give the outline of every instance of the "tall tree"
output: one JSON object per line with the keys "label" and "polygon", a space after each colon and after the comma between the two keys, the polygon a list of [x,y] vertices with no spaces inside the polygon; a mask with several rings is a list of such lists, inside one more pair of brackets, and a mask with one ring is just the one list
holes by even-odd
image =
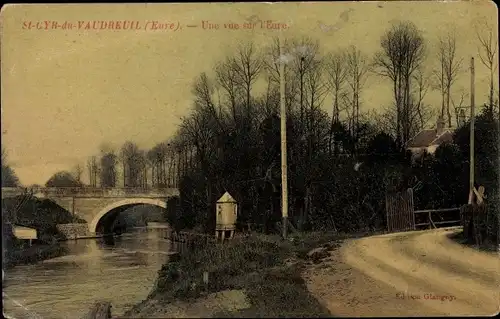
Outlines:
{"label": "tall tree", "polygon": [[495,88],[494,83],[495,72],[498,66],[497,57],[496,59],[498,45],[497,36],[495,36],[494,31],[490,24],[484,21],[482,23],[476,26],[476,32],[479,43],[479,56],[482,63],[488,70],[490,74],[490,82],[489,84],[490,88],[488,96],[489,103],[489,107],[493,109],[495,104],[494,95]]}
{"label": "tall tree", "polygon": [[351,94],[351,101],[350,127],[354,141],[358,138],[359,125],[360,97],[361,91],[366,81],[366,77],[368,69],[368,65],[367,60],[364,54],[354,46],[351,46],[347,52],[346,56],[347,70],[347,76],[346,78],[350,88]]}
{"label": "tall tree", "polygon": [[[295,50],[292,50],[294,44],[290,41],[286,39],[282,40],[278,37],[274,37],[272,43],[265,49],[265,57],[263,61],[264,68],[268,76],[268,87],[270,87],[269,91],[276,99],[274,100],[276,108],[279,108],[280,74],[280,65],[282,61],[284,64],[285,92],[285,102],[287,110],[291,111],[294,106],[293,104],[297,95],[298,82],[292,62],[294,62],[301,57],[296,56]],[[280,52],[280,40],[283,41],[283,49],[286,53]]]}
{"label": "tall tree", "polygon": [[88,171],[89,177],[89,183],[91,187],[97,187],[97,177],[99,174],[99,167],[98,163],[97,158],[96,156],[92,156],[88,159],[87,164]]}
{"label": "tall tree", "polygon": [[435,75],[438,81],[438,86],[441,92],[442,97],[441,116],[443,119],[447,119],[448,126],[452,127],[452,115],[450,110],[451,94],[452,94],[451,89],[456,80],[461,68],[462,60],[457,57],[456,50],[456,35],[452,29],[439,38],[438,47],[438,55],[439,67],[435,73]]}
{"label": "tall tree", "polygon": [[[305,102],[306,94],[305,82],[307,74],[314,69],[318,59],[319,53],[319,42],[309,37],[303,37],[297,40],[293,40],[291,44],[291,62],[294,74],[299,81],[298,85],[299,95],[299,105],[300,123],[306,123],[304,121],[306,114]],[[302,135],[307,134],[306,130],[302,130]]]}
{"label": "tall tree", "polygon": [[250,121],[251,105],[251,91],[254,84],[258,78],[263,67],[262,57],[253,43],[249,42],[239,46],[232,63],[234,69],[237,82],[240,84],[245,94],[245,98],[246,112],[245,117],[247,121]]}
{"label": "tall tree", "polygon": [[409,120],[410,132],[410,136],[413,136],[420,132],[432,117],[433,115],[433,111],[430,105],[426,104],[424,100],[427,94],[430,84],[428,80],[428,77],[424,74],[423,67],[420,67],[415,73],[412,78],[414,84],[415,84],[412,88],[410,104],[410,116]]}
{"label": "tall tree", "polygon": [[100,172],[100,183],[101,187],[116,187],[117,181],[117,166],[118,158],[116,154],[114,149],[109,145],[102,145],[100,149],[100,165],[101,169]]}
{"label": "tall tree", "polygon": [[410,115],[411,83],[412,77],[416,71],[420,68],[425,58],[425,45],[423,36],[421,32],[412,22],[405,21],[393,24],[389,30],[382,36],[381,41],[382,50],[376,54],[374,61],[374,71],[380,75],[389,78],[392,82],[396,113],[396,141],[399,147],[403,147],[410,138],[410,128],[409,121]]}
{"label": "tall tree", "polygon": [[334,53],[329,54],[326,58],[326,69],[328,76],[328,83],[332,92],[333,98],[332,121],[340,121],[340,99],[342,94],[344,90],[344,85],[346,81],[347,73],[347,53],[343,51],[339,51]]}
{"label": "tall tree", "polygon": [[139,187],[143,185],[142,180],[142,172],[144,168],[144,154],[135,143],[128,141],[124,143],[121,149],[121,159],[123,164],[124,174],[124,187]]}
{"label": "tall tree", "polygon": [[81,164],[76,164],[78,165],[75,165],[73,173],[74,173],[75,180],[80,184],[83,185],[82,181],[82,177],[84,169]]}
{"label": "tall tree", "polygon": [[232,58],[228,57],[226,60],[216,65],[215,71],[216,75],[216,80],[219,85],[223,90],[225,95],[229,102],[230,113],[233,120],[236,122],[238,114],[236,112],[237,106],[237,102],[241,97],[241,87],[239,84],[239,77],[237,71],[236,62]]}

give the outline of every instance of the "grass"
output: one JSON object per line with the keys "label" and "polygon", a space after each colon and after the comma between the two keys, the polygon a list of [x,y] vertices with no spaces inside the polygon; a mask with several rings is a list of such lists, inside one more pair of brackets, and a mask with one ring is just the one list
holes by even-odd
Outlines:
{"label": "grass", "polygon": [[[278,236],[255,234],[245,238],[231,240],[223,244],[218,244],[201,247],[184,255],[179,260],[166,263],[161,269],[155,286],[148,299],[155,299],[164,304],[175,301],[191,302],[207,294],[227,290],[240,289],[245,291],[251,305],[248,309],[232,312],[220,312],[216,316],[225,317],[328,317],[332,316],[315,298],[310,295],[300,273],[307,262],[319,263],[322,257],[326,257],[324,251],[333,249],[336,245],[331,243],[350,237],[360,237],[368,234],[365,233],[353,235],[317,232],[293,235],[286,242]],[[307,253],[316,247],[324,247],[323,255],[317,254],[312,259]],[[140,313],[141,303],[130,310],[125,316]],[[209,276],[208,288],[203,282],[203,272],[208,272]]]}

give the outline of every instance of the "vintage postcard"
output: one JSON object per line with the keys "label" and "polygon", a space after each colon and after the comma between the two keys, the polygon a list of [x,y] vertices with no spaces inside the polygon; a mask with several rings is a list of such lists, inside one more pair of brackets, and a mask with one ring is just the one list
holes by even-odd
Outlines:
{"label": "vintage postcard", "polygon": [[441,316],[494,315],[499,311],[499,153],[498,8],[491,0],[468,1],[418,1],[119,4],[6,4],[1,9],[2,252],[3,315],[8,318],[140,318]]}

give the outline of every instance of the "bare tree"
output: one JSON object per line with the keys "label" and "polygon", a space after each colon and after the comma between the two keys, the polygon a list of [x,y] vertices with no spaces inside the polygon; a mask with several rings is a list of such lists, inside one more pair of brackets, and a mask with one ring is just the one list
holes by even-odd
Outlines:
{"label": "bare tree", "polygon": [[193,161],[201,174],[201,185],[203,188],[204,195],[205,215],[208,216],[211,214],[211,202],[213,189],[212,176],[212,172],[211,168],[217,151],[214,145],[217,131],[214,128],[212,117],[206,109],[196,109],[188,118],[183,118],[181,126],[179,130],[184,137],[186,144],[193,146],[193,151],[195,160]]}
{"label": "bare tree", "polygon": [[430,85],[428,80],[421,68],[414,73],[413,78],[416,87],[413,87],[412,96],[412,103],[411,108],[415,117],[412,117],[411,125],[411,136],[416,134],[423,129],[426,124],[429,120],[430,108],[429,106],[425,104],[424,100],[427,94]]}
{"label": "bare tree", "polygon": [[[305,76],[316,66],[314,66],[318,58],[319,52],[319,42],[308,37],[303,37],[298,40],[291,41],[291,58],[293,71],[296,77],[299,81],[298,85],[299,87],[299,98],[300,122],[304,124],[305,110]],[[304,135],[306,132],[302,132]]]}
{"label": "bare tree", "polygon": [[107,144],[102,144],[100,148],[100,165],[101,169],[100,170],[100,183],[101,187],[116,187],[117,179],[117,167],[118,158],[114,149],[111,145]]}
{"label": "bare tree", "polygon": [[350,115],[351,122],[350,126],[354,140],[356,140],[359,127],[360,94],[363,87],[366,82],[366,77],[368,70],[368,65],[367,60],[364,54],[354,46],[351,46],[348,50],[346,56],[347,72],[347,76],[346,78],[352,95]]}
{"label": "bare tree", "polygon": [[339,51],[329,54],[326,58],[326,67],[328,84],[333,96],[332,114],[330,126],[329,141],[329,153],[332,154],[332,142],[336,153],[338,153],[339,146],[337,140],[333,141],[335,123],[340,123],[341,101],[345,99],[345,92],[344,87],[347,76],[347,55],[345,51]]}
{"label": "bare tree", "polygon": [[463,123],[460,122],[460,117],[463,116],[465,121],[465,109],[469,107],[467,107],[463,106],[464,100],[466,96],[465,92],[462,90],[458,103],[455,102],[455,98],[454,100],[452,97],[451,102],[453,106],[455,118],[457,125],[458,126]]}
{"label": "bare tree", "polygon": [[425,58],[425,46],[424,39],[421,33],[413,23],[407,21],[395,24],[382,36],[381,43],[382,50],[376,54],[373,66],[373,70],[380,75],[389,78],[392,82],[396,111],[396,140],[399,147],[403,147],[410,138],[410,124],[409,122],[410,114],[411,84],[412,76],[421,66]]}
{"label": "bare tree", "polygon": [[192,92],[195,98],[195,107],[199,108],[203,108],[207,113],[212,121],[216,121],[215,122],[218,128],[222,131],[224,130],[224,126],[222,124],[220,120],[220,115],[213,100],[214,90],[214,83],[207,77],[206,73],[202,73],[194,82]]}
{"label": "bare tree", "polygon": [[82,166],[80,164],[76,164],[74,168],[74,176],[76,181],[80,184],[82,184],[81,177],[82,179],[83,170],[84,170]]}
{"label": "bare tree", "polygon": [[234,69],[237,81],[241,86],[245,94],[246,116],[247,123],[251,123],[251,91],[255,82],[258,78],[264,66],[262,56],[257,51],[253,43],[250,42],[243,45],[240,45],[234,58],[232,65]]}
{"label": "bare tree", "polygon": [[235,61],[231,58],[227,58],[224,62],[217,64],[215,68],[216,77],[216,81],[224,91],[229,101],[230,111],[232,117],[235,122],[237,121],[237,116],[236,112],[237,106],[237,100],[240,95],[240,88],[238,81],[238,75],[236,69]]}
{"label": "bare tree", "polygon": [[89,183],[91,187],[97,187],[97,177],[99,173],[99,168],[96,156],[92,156],[88,159],[87,164],[88,171],[89,177]]}
{"label": "bare tree", "polygon": [[188,170],[186,158],[187,158],[188,142],[185,137],[186,136],[181,135],[177,135],[173,138],[172,143],[174,151],[177,161],[177,166],[176,164],[177,170],[175,176],[175,183],[176,187],[179,187],[182,177],[186,174]]}
{"label": "bare tree", "polygon": [[148,151],[146,155],[147,165],[149,165],[151,173],[151,185],[153,188],[157,187],[157,169],[156,158],[154,150],[154,148]]}
{"label": "bare tree", "polygon": [[136,144],[129,141],[122,146],[121,151],[121,159],[123,164],[124,174],[124,187],[138,187],[142,186],[142,172],[144,165],[143,154]]}
{"label": "bare tree", "polygon": [[151,181],[153,186],[159,188],[167,186],[167,177],[166,164],[168,156],[168,147],[167,142],[161,142],[156,145],[149,151],[147,156],[152,166],[152,174]]}
{"label": "bare tree", "polygon": [[296,90],[298,86],[298,82],[295,76],[295,73],[291,64],[292,61],[297,58],[292,53],[293,43],[285,39],[283,45],[283,49],[285,53],[280,55],[280,38],[274,37],[271,45],[265,50],[265,57],[263,60],[263,65],[268,75],[268,79],[269,93],[273,93],[273,95],[279,98],[280,75],[280,65],[282,61],[284,63],[285,91],[285,103],[288,110],[292,110],[293,104],[297,94]]}
{"label": "bare tree", "polygon": [[321,108],[325,97],[328,90],[328,86],[324,74],[324,61],[320,59],[315,59],[311,64],[309,71],[305,77],[305,93],[307,97],[306,104],[307,108],[307,118],[306,125],[308,145],[308,152],[309,160],[311,160],[313,149],[315,149],[316,138],[318,130],[316,114],[317,114],[317,110]]}
{"label": "bare tree", "polygon": [[456,80],[461,68],[462,63],[462,59],[457,58],[456,53],[456,33],[452,30],[439,38],[438,47],[438,60],[440,66],[435,73],[435,75],[438,80],[438,88],[440,89],[442,97],[441,116],[443,119],[447,118],[448,126],[452,127],[452,117],[450,109],[451,95],[451,89]]}
{"label": "bare tree", "polygon": [[489,70],[490,74],[489,105],[490,108],[493,108],[495,104],[494,97],[494,74],[498,66],[496,57],[498,44],[497,40],[497,36],[494,35],[494,31],[490,24],[485,21],[484,22],[476,26],[476,32],[479,43],[478,53],[481,61],[484,66]]}
{"label": "bare tree", "polygon": [[326,59],[326,69],[328,76],[328,83],[332,91],[333,97],[332,124],[339,121],[340,109],[340,95],[342,94],[344,86],[346,79],[347,73],[346,52],[339,51],[328,55]]}

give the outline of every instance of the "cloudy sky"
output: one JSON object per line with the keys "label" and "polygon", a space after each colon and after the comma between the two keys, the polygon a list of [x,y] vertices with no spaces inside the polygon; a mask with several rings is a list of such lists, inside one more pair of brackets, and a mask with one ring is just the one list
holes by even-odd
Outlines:
{"label": "cloudy sky", "polygon": [[[243,23],[251,17],[287,23],[286,37],[307,35],[319,40],[325,52],[346,47],[353,44],[369,56],[379,49],[380,38],[394,20],[411,20],[421,29],[428,43],[428,72],[436,65],[434,48],[437,37],[451,27],[456,28],[458,36],[458,55],[464,58],[464,71],[453,90],[455,95],[469,91],[468,62],[471,56],[476,56],[476,103],[485,101],[488,89],[488,74],[479,61],[474,26],[480,21],[487,21],[497,30],[497,10],[493,2],[480,0],[469,2],[434,2],[296,3],[274,4],[168,4],[10,5],[1,9],[1,26],[2,144],[7,150],[10,163],[24,184],[43,183],[56,171],[72,169],[77,163],[84,164],[88,156],[96,154],[101,143],[108,142],[118,146],[127,140],[135,141],[142,147],[147,148],[170,137],[176,130],[181,117],[189,114],[192,100],[190,89],[193,79],[203,71],[211,75],[214,63],[232,52],[238,42],[251,40],[262,48],[278,33],[275,29],[229,30],[223,28],[224,23]],[[180,30],[83,30],[76,27],[90,21],[110,21],[137,20],[141,27],[152,21],[180,23]],[[391,104],[390,84],[374,75],[369,78],[362,96],[364,110]],[[73,30],[36,30],[36,22],[55,21],[60,25],[65,22],[74,24]],[[191,24],[201,25],[202,20],[220,24],[218,31],[186,27]],[[438,92],[430,92],[426,102],[438,107],[440,103]],[[33,28],[27,30],[30,21]]]}

